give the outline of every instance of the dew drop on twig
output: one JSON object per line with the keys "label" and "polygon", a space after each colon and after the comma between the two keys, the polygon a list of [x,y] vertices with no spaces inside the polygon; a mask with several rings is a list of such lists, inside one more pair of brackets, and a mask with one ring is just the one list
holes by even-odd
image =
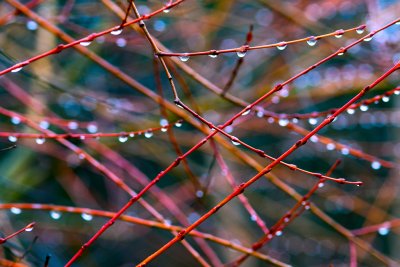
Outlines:
{"label": "dew drop on twig", "polygon": [[147,138],[151,138],[153,136],[153,132],[151,131],[146,131],[144,134],[145,137]]}
{"label": "dew drop on twig", "polygon": [[118,138],[119,142],[123,143],[127,141],[128,140],[128,136],[124,135],[120,135]]}
{"label": "dew drop on twig", "polygon": [[37,144],[39,144],[40,145],[45,143],[46,139],[42,137],[37,137],[39,138],[35,138],[37,139],[35,140]]}
{"label": "dew drop on twig", "polygon": [[175,123],[175,126],[179,128],[180,127],[182,126],[182,122],[179,121]]}
{"label": "dew drop on twig", "polygon": [[280,42],[277,47],[277,49],[282,51],[283,50],[287,47],[287,43],[285,42]]}
{"label": "dew drop on twig", "polygon": [[50,211],[50,217],[55,220],[57,220],[61,218],[62,214],[61,212],[53,210],[54,211]]}
{"label": "dew drop on twig", "polygon": [[10,209],[11,213],[16,214],[21,214],[22,212],[23,211],[19,208],[15,207],[11,207]]}
{"label": "dew drop on twig", "polygon": [[33,224],[32,226],[31,224],[29,227],[25,228],[26,233],[27,232],[31,232],[34,228]]}
{"label": "dew drop on twig", "polygon": [[179,56],[179,59],[183,62],[187,62],[190,58],[187,54],[183,54],[185,55]]}
{"label": "dew drop on twig", "polygon": [[317,42],[317,39],[313,36],[309,37],[309,39],[307,40],[307,44],[310,46],[315,46]]}
{"label": "dew drop on twig", "polygon": [[16,140],[18,140],[16,136],[8,136],[8,139],[9,141],[14,143],[18,141]]}
{"label": "dew drop on twig", "polygon": [[237,51],[236,53],[239,58],[241,58],[245,57],[246,53],[246,51]]}
{"label": "dew drop on twig", "polygon": [[84,219],[86,221],[91,221],[93,218],[94,217],[90,214],[86,213],[82,213],[81,215],[82,219]]}
{"label": "dew drop on twig", "polygon": [[111,34],[115,36],[116,36],[122,33],[123,30],[121,29],[118,29],[111,31]]}
{"label": "dew drop on twig", "polygon": [[81,45],[86,47],[90,45],[92,43],[89,41],[84,41],[80,42],[80,46]]}
{"label": "dew drop on twig", "polygon": [[371,164],[372,169],[377,170],[381,168],[381,164],[377,161],[373,161]]}

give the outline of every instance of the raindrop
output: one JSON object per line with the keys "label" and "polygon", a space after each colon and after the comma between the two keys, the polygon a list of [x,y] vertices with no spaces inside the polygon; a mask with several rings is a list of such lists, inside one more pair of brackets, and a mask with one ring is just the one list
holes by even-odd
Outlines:
{"label": "raindrop", "polygon": [[252,221],[256,221],[257,219],[257,215],[253,214],[252,216],[251,214],[250,220]]}
{"label": "raindrop", "polygon": [[80,157],[78,158],[82,160],[85,159],[85,157],[86,157],[84,153],[79,153],[78,157]]}
{"label": "raindrop", "polygon": [[8,136],[8,140],[11,142],[17,142],[17,137],[15,136]]}
{"label": "raindrop", "polygon": [[369,107],[366,105],[361,105],[360,108],[361,111],[367,111]]}
{"label": "raindrop", "polygon": [[19,208],[15,207],[11,207],[10,209],[11,213],[16,214],[21,214],[22,210]]}
{"label": "raindrop", "polygon": [[147,138],[151,138],[153,136],[153,132],[151,131],[146,131],[144,134],[145,137]]}
{"label": "raindrop", "polygon": [[163,126],[167,126],[168,124],[168,120],[167,120],[163,118],[161,119],[160,120],[160,125]]}
{"label": "raindrop", "polygon": [[210,54],[209,57],[213,58],[217,58],[218,55],[216,54]]}
{"label": "raindrop", "polygon": [[179,121],[175,123],[175,126],[179,128],[180,127],[182,126],[182,122]]}
{"label": "raindrop", "polygon": [[57,211],[53,211],[55,210],[51,211],[50,212],[50,216],[52,219],[57,220],[61,218],[62,214],[61,212]]}
{"label": "raindrop", "polygon": [[196,190],[196,197],[198,198],[202,198],[204,196],[204,192],[202,190],[198,190],[197,192]]}
{"label": "raindrop", "polygon": [[118,28],[118,29],[111,31],[111,34],[115,36],[118,35],[122,33],[122,29]]}
{"label": "raindrop", "polygon": [[337,38],[341,38],[343,36],[344,32],[344,30],[342,29],[338,30],[337,29],[335,36]]}
{"label": "raindrop", "polygon": [[373,161],[371,164],[371,167],[375,170],[377,170],[381,168],[381,164],[377,161]]}
{"label": "raindrop", "polygon": [[39,124],[40,128],[44,129],[48,129],[50,125],[49,122],[45,121],[41,121]]}
{"label": "raindrop", "polygon": [[129,132],[129,137],[133,138],[135,135],[135,133],[131,132],[130,134]]}
{"label": "raindrop", "polygon": [[87,127],[87,131],[90,133],[95,133],[99,130],[98,129],[97,125],[91,123],[91,125],[90,123]]}
{"label": "raindrop", "polygon": [[163,132],[167,132],[168,128],[166,127],[162,127],[161,130]]}
{"label": "raindrop", "polygon": [[357,34],[363,34],[365,30],[365,26],[361,26],[356,29]]}
{"label": "raindrop", "polygon": [[236,53],[239,58],[241,58],[245,57],[246,53],[246,51],[237,51]]}
{"label": "raindrop", "polygon": [[119,142],[123,143],[127,141],[128,140],[128,136],[124,134],[125,135],[120,135],[118,138]]}
{"label": "raindrop", "polygon": [[91,44],[91,41],[83,41],[79,43],[81,44],[80,45],[87,47],[88,46]]}
{"label": "raindrop", "polygon": [[18,125],[21,121],[22,120],[18,117],[15,117],[15,116],[11,118],[11,122],[15,125]]}
{"label": "raindrop", "polygon": [[309,39],[307,40],[307,44],[310,46],[315,46],[317,42],[317,39],[313,36],[309,37]]}
{"label": "raindrop", "polygon": [[341,153],[344,155],[348,155],[350,152],[348,148],[344,147],[341,149]]}
{"label": "raindrop", "polygon": [[292,121],[292,123],[296,123],[294,124],[298,123],[299,120],[297,118],[293,118]]}
{"label": "raindrop", "polygon": [[335,148],[335,144],[331,143],[329,143],[326,145],[326,149],[329,150],[334,150]]}
{"label": "raindrop", "polygon": [[387,96],[383,96],[385,97],[382,97],[382,101],[385,102],[389,102],[390,100],[391,99]]}
{"label": "raindrop", "polygon": [[68,128],[72,130],[76,130],[78,127],[79,126],[77,122],[73,121],[72,121],[68,123]]}
{"label": "raindrop", "polygon": [[246,110],[240,115],[244,116],[248,115],[250,113],[251,109],[248,109]]}
{"label": "raindrop", "polygon": [[287,43],[285,42],[280,42],[277,47],[277,49],[282,51],[283,50],[287,47]]}
{"label": "raindrop", "polygon": [[186,54],[185,54],[181,56],[179,56],[179,59],[183,62],[187,62],[188,61],[190,57]]}
{"label": "raindrop", "polygon": [[91,221],[93,218],[94,217],[90,214],[86,213],[82,213],[81,215],[82,219],[84,219],[86,221]]}
{"label": "raindrop", "polygon": [[318,187],[321,188],[324,186],[324,183],[320,182],[319,184],[318,182]]}
{"label": "raindrop", "polygon": [[27,20],[26,27],[27,29],[33,31],[37,29],[38,28],[38,24],[34,21],[30,20],[28,22]]}
{"label": "raindrop", "polygon": [[277,236],[281,236],[282,235],[282,231],[278,230],[280,231],[278,231],[274,234]]}
{"label": "raindrop", "polygon": [[288,125],[289,124],[289,120],[285,119],[279,119],[278,124],[283,127]]}
{"label": "raindrop", "polygon": [[308,206],[307,204],[305,207],[305,210],[309,210],[310,208],[309,204]]}
{"label": "raindrop", "polygon": [[390,228],[382,227],[378,229],[378,233],[383,236],[388,234],[390,230],[388,229]]}
{"label": "raindrop", "polygon": [[397,90],[393,93],[396,95],[400,95],[400,91],[398,90]]}
{"label": "raindrop", "polygon": [[310,123],[308,124],[315,125],[316,125],[318,121],[316,118],[309,118],[308,122]]}
{"label": "raindrop", "polygon": [[37,139],[35,140],[37,144],[39,144],[40,145],[45,143],[46,139],[42,137],[37,137],[39,138],[35,138]]}
{"label": "raindrop", "polygon": [[169,13],[171,11],[169,10],[171,9],[167,8],[162,11],[165,13]]}
{"label": "raindrop", "polygon": [[362,41],[368,42],[372,40],[373,36],[369,36],[363,39],[365,40]]}
{"label": "raindrop", "polygon": [[16,68],[12,70],[11,71],[11,72],[16,73],[20,71],[21,69],[22,71],[22,67],[18,67],[20,68]]}
{"label": "raindrop", "polygon": [[400,20],[395,23],[396,25],[400,25]]}
{"label": "raindrop", "polygon": [[237,146],[240,145],[239,139],[236,137],[232,137],[231,141],[233,145]]}
{"label": "raindrop", "polygon": [[355,113],[355,110],[353,109],[347,109],[347,113],[351,115]]}
{"label": "raindrop", "polygon": [[26,228],[25,229],[26,232],[31,232],[34,228],[34,227],[32,224],[30,225]]}

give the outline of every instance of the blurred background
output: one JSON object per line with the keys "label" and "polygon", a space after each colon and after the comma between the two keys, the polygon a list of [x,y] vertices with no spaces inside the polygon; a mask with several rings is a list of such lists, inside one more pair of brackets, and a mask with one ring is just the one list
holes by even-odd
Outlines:
{"label": "blurred background", "polygon": [[[173,105],[174,96],[164,70],[140,27],[135,24],[118,34],[108,34],[33,62],[19,71],[9,72],[0,77],[0,131],[0,149],[15,148],[0,151],[0,234],[4,237],[35,220],[34,229],[9,240],[0,247],[2,263],[12,262],[27,266],[44,266],[46,255],[51,254],[50,266],[62,266],[108,219],[93,210],[115,212],[129,200],[129,194],[110,180],[105,169],[121,179],[132,190],[138,192],[153,178],[172,163],[180,153],[188,151],[210,131],[191,115]],[[180,53],[239,48],[246,43],[249,27],[253,28],[249,46],[278,43],[350,29],[365,24],[367,29],[328,36],[309,44],[305,41],[287,45],[283,50],[275,47],[249,51],[240,57],[234,52],[216,56],[164,57],[182,101],[215,125],[221,125],[249,103],[253,102],[272,88],[352,42],[398,18],[400,11],[400,2],[392,0],[312,1],[192,1],[188,0],[144,22],[162,51]],[[328,181],[311,196],[312,209],[303,212],[259,251],[264,254],[292,266],[350,266],[352,236],[357,239],[353,254],[360,266],[386,266],[390,260],[399,262],[399,168],[400,146],[399,137],[400,117],[398,91],[383,95],[400,85],[398,72],[393,74],[364,96],[363,101],[378,96],[370,105],[361,105],[344,113],[332,124],[321,130],[320,134],[287,158],[287,162],[312,172],[326,173],[338,158],[342,161],[330,176],[365,182],[361,187]],[[281,155],[307,131],[311,130],[327,116],[318,113],[341,107],[364,87],[375,80],[400,60],[400,25],[396,24],[378,33],[369,42],[362,42],[297,79],[259,105],[264,108],[252,111],[224,129],[229,133],[274,157]],[[133,218],[145,219],[165,227],[190,225],[232,191],[229,177],[239,184],[248,180],[270,161],[218,134],[170,172],[125,213]],[[0,65],[2,70],[68,42],[67,35],[78,39],[119,25],[128,7],[128,1],[39,0],[27,1],[4,0],[0,4]],[[249,187],[243,194],[256,213],[250,213],[237,198],[232,200],[196,230],[225,239],[228,243],[249,248],[263,235],[260,221],[270,228],[296,204],[295,193],[304,196],[318,181],[315,177],[279,165],[268,175]],[[125,221],[118,221],[84,253],[74,266],[131,266],[138,263],[174,237],[172,231]],[[232,262],[244,253],[211,241],[189,237],[186,240],[211,267]],[[182,244],[176,244],[148,266],[201,266]],[[57,133],[95,134],[100,133],[118,133],[114,137],[92,136],[62,140],[40,136],[29,138],[18,137],[18,133],[41,134],[47,130]],[[168,1],[134,1],[140,14],[148,14],[166,5]],[[276,264],[251,256],[241,266],[272,266]],[[28,6],[33,13],[15,12],[18,3]],[[164,100],[157,104],[160,93]],[[131,11],[129,21],[136,17]]]}

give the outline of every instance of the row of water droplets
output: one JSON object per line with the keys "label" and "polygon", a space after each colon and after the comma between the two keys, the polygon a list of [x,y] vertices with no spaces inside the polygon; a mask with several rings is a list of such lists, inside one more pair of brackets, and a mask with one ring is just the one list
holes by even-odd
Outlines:
{"label": "row of water droplets", "polygon": [[[62,216],[62,212],[58,210],[51,210],[49,211],[49,215],[52,219],[56,220],[59,220]],[[90,221],[93,219],[93,215],[88,212],[83,212],[80,214],[82,219],[86,221]],[[17,207],[11,207],[10,210],[10,212],[16,215],[18,215],[22,213],[22,209],[21,209]],[[35,204],[37,205],[33,208],[40,209],[41,207],[41,205]],[[29,228],[26,228],[26,231],[30,231],[33,230],[33,227]]]}
{"label": "row of water droplets", "polygon": [[[308,37],[306,43],[310,46],[314,46],[318,43],[318,38],[314,36],[309,36],[311,37]],[[283,42],[278,43],[276,46],[277,49],[281,51],[285,50],[288,45],[288,43],[283,41]],[[190,59],[190,55],[186,53],[178,57],[182,62],[186,62]],[[242,58],[246,56],[246,49],[241,49],[236,52],[237,56],[240,58]],[[345,32],[343,31],[345,30],[341,29],[336,31],[334,36],[337,38],[341,38]],[[363,34],[365,30],[365,26],[363,25],[356,29],[357,34]],[[214,52],[214,53],[209,54],[208,56],[212,58],[217,58],[218,54]],[[372,36],[365,38],[364,41],[370,41],[372,38]],[[341,52],[337,54],[340,55],[345,54]]]}

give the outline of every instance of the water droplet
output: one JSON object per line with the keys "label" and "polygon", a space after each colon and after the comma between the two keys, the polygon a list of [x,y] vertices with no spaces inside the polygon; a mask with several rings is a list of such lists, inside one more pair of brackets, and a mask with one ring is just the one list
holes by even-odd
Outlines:
{"label": "water droplet", "polygon": [[366,105],[361,105],[360,108],[361,111],[366,111],[370,108]]}
{"label": "water droplet", "polygon": [[25,229],[26,232],[31,232],[34,228],[34,227],[32,224],[27,227]]}
{"label": "water droplet", "polygon": [[40,145],[45,143],[46,139],[42,137],[37,137],[39,138],[35,138],[37,139],[35,140],[37,144],[39,144]]}
{"label": "water droplet", "polygon": [[318,142],[319,138],[316,136],[314,135],[310,137],[310,141],[314,143]]}
{"label": "water droplet", "polygon": [[84,219],[86,221],[91,221],[93,218],[94,217],[90,214],[86,213],[82,213],[81,215],[82,219]]}
{"label": "water droplet", "polygon": [[319,184],[318,182],[318,187],[320,188],[324,187],[324,183],[320,182]]}
{"label": "water droplet", "polygon": [[291,220],[287,217],[285,217],[284,220],[285,223],[289,222]]}
{"label": "water droplet", "polygon": [[293,118],[292,121],[292,123],[296,123],[294,124],[298,123],[299,120],[297,118]]}
{"label": "water droplet", "polygon": [[310,205],[306,205],[305,208],[305,210],[309,210],[310,209]]}
{"label": "water droplet", "polygon": [[377,170],[381,168],[381,164],[377,161],[373,161],[371,164],[371,167],[375,170]]}
{"label": "water droplet", "polygon": [[129,132],[129,137],[133,138],[135,135],[135,133],[131,132],[130,134]]}
{"label": "water droplet", "polygon": [[68,123],[68,127],[69,129],[74,130],[78,129],[79,126],[77,122],[73,121],[72,121]]}
{"label": "water droplet", "polygon": [[44,129],[48,129],[50,125],[49,122],[45,121],[41,121],[39,124],[40,128]]}
{"label": "water droplet", "polygon": [[120,135],[118,138],[119,142],[123,143],[127,141],[128,140],[128,136],[126,135]]}
{"label": "water droplet", "polygon": [[16,68],[12,70],[11,71],[11,72],[16,73],[20,71],[21,69],[22,71],[22,67],[18,67],[20,68]]}
{"label": "water droplet", "polygon": [[317,44],[317,39],[313,36],[309,37],[309,39],[307,40],[307,44],[310,46],[315,46],[316,42]]}
{"label": "water droplet", "polygon": [[252,214],[250,217],[251,222],[252,221],[256,221],[258,217],[256,216],[258,215]]}
{"label": "water droplet", "polygon": [[251,109],[248,109],[244,111],[241,115],[244,116],[248,115],[251,111]]}
{"label": "water droplet", "polygon": [[326,149],[332,151],[330,150],[334,150],[336,146],[334,145],[336,144],[330,143],[329,143],[326,145]]}
{"label": "water droplet", "polygon": [[15,117],[15,116],[11,118],[11,122],[15,125],[18,125],[21,121],[22,120],[18,117]]}
{"label": "water droplet", "polygon": [[318,121],[316,118],[309,118],[308,122],[310,123],[308,124],[315,125],[316,125]]}
{"label": "water droplet", "polygon": [[388,229],[390,228],[382,227],[378,229],[378,233],[383,236],[388,234],[390,230]]}
{"label": "water droplet", "polygon": [[50,217],[55,220],[57,220],[61,218],[62,214],[61,212],[53,210],[54,211],[50,211]]}
{"label": "water droplet", "polygon": [[197,190],[196,193],[196,197],[198,198],[202,198],[204,196],[204,192],[201,190]]}
{"label": "water droplet", "polygon": [[163,126],[167,126],[168,124],[168,120],[167,120],[163,118],[160,120],[160,125]]}
{"label": "water droplet", "polygon": [[98,129],[97,125],[91,123],[91,125],[90,123],[87,127],[87,131],[90,133],[95,133],[99,130]]}
{"label": "water droplet", "polygon": [[285,42],[280,42],[277,47],[277,49],[282,51],[283,50],[287,47],[287,43]]}
{"label": "water droplet", "polygon": [[190,57],[186,54],[185,54],[181,56],[179,56],[179,59],[183,62],[187,62],[188,61]]}
{"label": "water droplet", "polygon": [[400,95],[400,91],[398,90],[397,90],[393,93],[396,95]]}
{"label": "water droplet", "polygon": [[278,230],[280,231],[278,231],[274,234],[277,236],[281,236],[282,235],[282,231]]}
{"label": "water droplet", "polygon": [[344,51],[342,49],[340,52],[339,51],[337,55],[340,56],[344,55]]}
{"label": "water droplet", "polygon": [[19,208],[15,207],[11,207],[10,209],[11,213],[16,214],[21,214],[22,212],[23,211]]}
{"label": "water droplet", "polygon": [[289,124],[289,120],[285,119],[279,119],[278,124],[283,127],[288,125]]}
{"label": "water droplet", "polygon": [[348,148],[344,147],[341,149],[341,153],[344,155],[348,155],[350,152],[350,150]]}
{"label": "water droplet", "polygon": [[164,224],[167,226],[171,226],[172,225],[172,221],[168,219],[166,219],[165,221],[164,219]]}
{"label": "water droplet", "polygon": [[84,135],[80,135],[79,138],[81,140],[85,140],[86,138]]}
{"label": "water droplet", "polygon": [[245,57],[246,53],[246,51],[237,51],[236,53],[239,58],[241,58]]}
{"label": "water droplet", "polygon": [[383,96],[385,97],[382,97],[382,101],[385,102],[389,102],[390,100],[391,99],[387,96]]}
{"label": "water droplet", "polygon": [[38,28],[38,24],[34,21],[30,20],[28,22],[27,20],[26,27],[27,29],[33,31],[37,29]]}
{"label": "water droplet", "polygon": [[171,9],[167,8],[162,11],[165,13],[169,13],[171,11],[169,10]]}
{"label": "water droplet", "polygon": [[395,23],[396,25],[400,25],[400,20]]}
{"label": "water droplet", "polygon": [[237,146],[240,145],[239,139],[236,137],[232,137],[231,141],[233,145]]}
{"label": "water droplet", "polygon": [[162,127],[161,130],[163,132],[167,132],[168,131],[168,127]]}
{"label": "water droplet", "polygon": [[344,30],[342,29],[338,30],[337,30],[335,34],[336,39],[337,38],[341,38],[343,36],[344,32]]}
{"label": "water droplet", "polygon": [[84,153],[79,153],[78,155],[79,159],[83,160],[84,158],[85,160],[85,156],[86,157]]}
{"label": "water droplet", "polygon": [[258,116],[256,117],[263,118],[264,116],[264,110],[258,110],[256,114]]}
{"label": "water droplet", "polygon": [[83,41],[79,43],[81,44],[80,45],[87,47],[88,46],[91,44],[91,41]]}
{"label": "water droplet", "polygon": [[210,54],[209,57],[213,58],[217,58],[218,55],[216,54]]}
{"label": "water droplet", "polygon": [[115,36],[116,36],[122,33],[123,29],[118,28],[118,29],[111,31],[111,34]]}
{"label": "water droplet", "polygon": [[356,29],[357,34],[363,34],[365,30],[365,26],[361,26]]}
{"label": "water droplet", "polygon": [[16,136],[8,136],[8,140],[11,142],[17,142],[17,140],[18,140]]}
{"label": "water droplet", "polygon": [[348,114],[352,115],[353,113],[354,115],[355,111],[354,109],[350,109],[350,108],[346,110]]}
{"label": "water droplet", "polygon": [[273,235],[272,234],[268,234],[267,237],[268,239],[272,239],[273,237]]}
{"label": "water droplet", "polygon": [[182,126],[182,122],[179,121],[175,123],[175,126],[179,128],[180,127]]}
{"label": "water droplet", "polygon": [[373,36],[369,36],[363,39],[365,40],[362,41],[368,42],[372,40]]}
{"label": "water droplet", "polygon": [[147,138],[151,138],[153,136],[153,132],[151,131],[146,131],[144,134],[145,137]]}
{"label": "water droplet", "polygon": [[229,125],[225,127],[225,132],[228,133],[232,133],[234,128],[232,127],[234,126]]}

